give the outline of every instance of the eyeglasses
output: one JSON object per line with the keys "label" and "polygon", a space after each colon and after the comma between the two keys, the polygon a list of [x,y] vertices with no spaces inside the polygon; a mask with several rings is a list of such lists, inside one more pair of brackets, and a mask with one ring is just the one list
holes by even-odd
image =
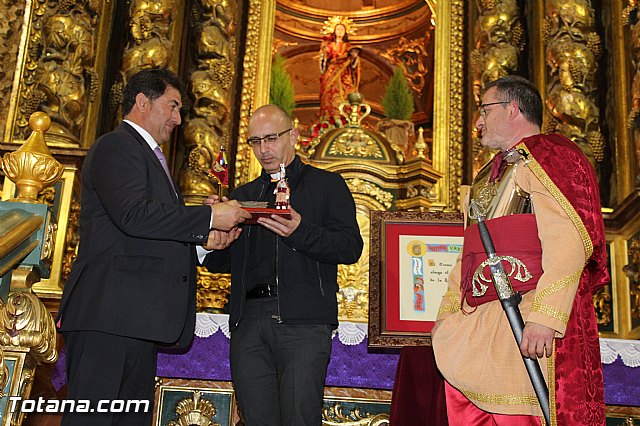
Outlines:
{"label": "eyeglasses", "polygon": [[480,111],[480,116],[484,118],[487,114],[488,113],[486,109],[486,107],[493,105],[502,104],[508,104],[512,101],[500,101],[496,102],[493,102],[485,104],[481,104],[479,107]]}
{"label": "eyeglasses", "polygon": [[257,147],[260,146],[263,140],[267,145],[271,145],[275,143],[280,137],[292,130],[292,127],[286,130],[279,133],[269,134],[262,137],[251,137],[247,139],[247,143],[253,147]]}

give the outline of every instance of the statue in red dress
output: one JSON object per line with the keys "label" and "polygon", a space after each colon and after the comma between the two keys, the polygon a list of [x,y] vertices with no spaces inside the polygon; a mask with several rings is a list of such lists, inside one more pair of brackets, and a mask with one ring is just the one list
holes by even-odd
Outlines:
{"label": "statue in red dress", "polygon": [[348,34],[355,35],[355,25],[348,17],[335,16],[324,22],[323,33],[327,34],[323,40],[320,52],[320,109],[319,114],[321,118],[338,120],[340,116],[338,108],[342,102],[346,102],[348,94],[358,90],[360,78],[360,63],[359,58],[360,48],[352,45],[349,41]]}

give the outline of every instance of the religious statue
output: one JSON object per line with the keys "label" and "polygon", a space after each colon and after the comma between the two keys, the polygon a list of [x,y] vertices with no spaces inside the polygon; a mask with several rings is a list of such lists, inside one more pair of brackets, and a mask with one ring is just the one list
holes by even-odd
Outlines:
{"label": "religious statue", "polygon": [[320,51],[320,107],[319,116],[322,118],[338,120],[340,116],[338,106],[347,100],[347,95],[358,90],[360,75],[359,47],[351,45],[348,38],[349,35],[355,35],[355,24],[348,17],[334,16],[325,21],[322,31],[324,35]]}

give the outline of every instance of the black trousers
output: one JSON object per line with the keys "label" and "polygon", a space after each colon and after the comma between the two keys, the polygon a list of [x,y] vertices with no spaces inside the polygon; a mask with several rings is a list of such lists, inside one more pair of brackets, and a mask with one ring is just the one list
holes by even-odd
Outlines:
{"label": "black trousers", "polygon": [[253,299],[247,300],[242,319],[237,327],[231,334],[230,362],[232,379],[240,410],[246,426],[321,426],[322,405],[324,384],[331,351],[331,326],[326,324],[314,325],[292,325],[282,324],[272,317],[277,313],[277,297],[275,298]]}
{"label": "black trousers", "polygon": [[[157,360],[157,345],[152,342],[93,331],[63,332],[66,350],[66,361],[68,392],[67,400],[74,400],[78,408],[80,401],[91,401],[89,412],[69,412],[66,408],[61,422],[61,426],[88,426],[126,425],[137,426],[152,425],[155,379]],[[104,410],[108,412],[97,412]]]}

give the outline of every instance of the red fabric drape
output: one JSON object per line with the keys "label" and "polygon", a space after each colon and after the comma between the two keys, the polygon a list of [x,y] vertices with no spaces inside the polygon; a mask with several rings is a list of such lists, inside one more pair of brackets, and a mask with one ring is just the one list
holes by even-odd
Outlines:
{"label": "red fabric drape", "polygon": [[433,352],[430,346],[424,347],[402,347],[396,372],[391,405],[390,424],[394,426],[414,426],[418,425],[447,426],[448,424],[445,399],[444,380],[437,369]]}
{"label": "red fabric drape", "polygon": [[569,321],[563,339],[556,339],[555,397],[556,395],[557,425],[585,425],[592,426],[605,424],[603,386],[603,378],[600,357],[598,330],[592,298],[594,292],[609,281],[604,228],[600,207],[599,185],[593,168],[576,144],[561,135],[550,134],[532,136],[522,141],[544,171],[566,198],[575,210],[586,228],[593,247],[593,253],[589,259],[582,274]]}

